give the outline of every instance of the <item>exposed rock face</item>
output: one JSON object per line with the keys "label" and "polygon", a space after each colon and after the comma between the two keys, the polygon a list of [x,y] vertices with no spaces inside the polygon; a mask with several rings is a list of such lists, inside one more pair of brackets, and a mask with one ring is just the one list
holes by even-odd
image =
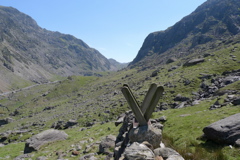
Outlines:
{"label": "exposed rock face", "polygon": [[204,135],[206,138],[214,141],[218,143],[231,144],[236,144],[239,142],[240,138],[240,113],[233,115],[224,119],[218,121],[208,126],[203,129]]}
{"label": "exposed rock face", "polygon": [[44,131],[34,136],[27,140],[26,141],[25,147],[24,149],[24,153],[30,153],[30,152],[38,150],[41,146],[47,143],[56,141],[61,140],[65,140],[68,136],[64,131],[60,131],[52,129],[51,129]]}
{"label": "exposed rock face", "polygon": [[142,142],[146,141],[150,143],[153,147],[154,148],[158,148],[161,142],[162,138],[162,133],[160,129],[156,128],[151,125],[147,125],[149,126],[140,126],[136,128],[133,128],[130,130],[129,137],[131,143],[136,142],[142,143]]}

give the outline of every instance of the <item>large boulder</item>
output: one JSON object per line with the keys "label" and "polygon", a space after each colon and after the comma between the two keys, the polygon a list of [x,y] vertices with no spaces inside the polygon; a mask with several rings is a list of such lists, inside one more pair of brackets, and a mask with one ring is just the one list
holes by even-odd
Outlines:
{"label": "large boulder", "polygon": [[135,142],[130,145],[130,146],[125,149],[124,156],[126,160],[154,160],[155,158],[155,156],[151,149],[149,149],[146,145]]}
{"label": "large boulder", "polygon": [[27,140],[26,141],[24,151],[24,153],[31,153],[33,151],[38,151],[41,146],[50,142],[58,141],[59,140],[63,140],[67,139],[68,135],[63,131],[62,131],[51,129],[44,131],[34,136]]}
{"label": "large boulder", "polygon": [[211,124],[203,129],[204,135],[206,138],[214,141],[220,143],[229,144],[233,144],[238,145],[238,143],[240,140],[240,113],[233,115],[224,119],[223,119]]}
{"label": "large boulder", "polygon": [[145,141],[149,142],[153,147],[153,148],[157,148],[159,147],[162,140],[162,133],[160,129],[152,126],[153,125],[148,125],[144,126],[140,126],[136,128],[132,128],[129,133],[129,138],[130,142],[136,142],[141,143]]}
{"label": "large boulder", "polygon": [[112,135],[109,135],[104,138],[102,140],[99,146],[99,153],[108,154],[110,154],[110,149],[111,149],[113,150],[115,146],[116,137]]}

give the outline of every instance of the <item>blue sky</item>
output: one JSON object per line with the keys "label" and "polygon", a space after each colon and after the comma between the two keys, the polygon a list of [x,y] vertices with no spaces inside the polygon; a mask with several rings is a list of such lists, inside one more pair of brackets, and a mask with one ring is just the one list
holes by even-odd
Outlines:
{"label": "blue sky", "polygon": [[120,62],[130,62],[135,58],[144,40],[149,33],[156,31],[164,30],[171,26],[192,12],[200,5],[207,0],[1,0],[0,5],[5,6],[11,6],[32,17],[37,22],[39,26],[48,30],[62,32],[60,33],[70,34],[84,41],[91,47],[96,49],[108,58],[112,58]]}

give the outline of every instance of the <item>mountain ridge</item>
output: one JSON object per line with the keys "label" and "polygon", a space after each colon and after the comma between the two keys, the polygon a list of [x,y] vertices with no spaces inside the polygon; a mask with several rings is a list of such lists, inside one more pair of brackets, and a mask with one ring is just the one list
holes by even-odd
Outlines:
{"label": "mountain ridge", "polygon": [[[96,72],[109,71],[114,71],[119,69],[110,63],[107,58],[103,56],[100,52],[95,49],[88,46],[85,42],[80,39],[78,39],[71,35],[58,32],[49,31],[38,26],[37,22],[29,16],[11,7],[0,6],[0,24],[1,22],[0,31],[0,68],[5,71],[0,77],[6,77],[6,73],[10,74],[18,79],[41,83],[46,82],[57,76],[86,75],[92,75]],[[9,78],[1,78],[1,80],[7,83]]]}
{"label": "mountain ridge", "polygon": [[[240,29],[240,16],[239,10],[240,6],[240,2],[236,0],[208,0],[197,8],[196,10],[189,15],[184,17],[178,22],[164,31],[159,31],[151,33],[146,37],[142,46],[134,60],[130,63],[130,67],[138,64],[136,63],[143,61],[142,64],[148,63],[144,59],[154,60],[155,63],[165,63],[167,59],[171,57],[171,56],[182,57],[181,52],[190,52],[185,54],[186,55],[190,54],[193,49],[197,46],[204,44],[209,44],[218,40],[223,41],[233,36],[239,35]],[[167,57],[163,61],[160,55]]]}

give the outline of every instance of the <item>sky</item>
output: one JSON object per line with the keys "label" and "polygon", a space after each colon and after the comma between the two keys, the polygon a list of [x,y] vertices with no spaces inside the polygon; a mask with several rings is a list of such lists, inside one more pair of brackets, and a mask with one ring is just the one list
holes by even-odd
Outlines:
{"label": "sky", "polygon": [[38,24],[41,27],[51,31],[57,31],[66,34],[70,34],[82,40],[91,47],[96,49],[107,58],[112,58],[120,62],[131,62],[136,56],[148,34],[152,32],[165,30],[173,25],[184,17],[191,13],[200,5],[207,0],[1,0],[0,5],[13,7],[33,18]]}

